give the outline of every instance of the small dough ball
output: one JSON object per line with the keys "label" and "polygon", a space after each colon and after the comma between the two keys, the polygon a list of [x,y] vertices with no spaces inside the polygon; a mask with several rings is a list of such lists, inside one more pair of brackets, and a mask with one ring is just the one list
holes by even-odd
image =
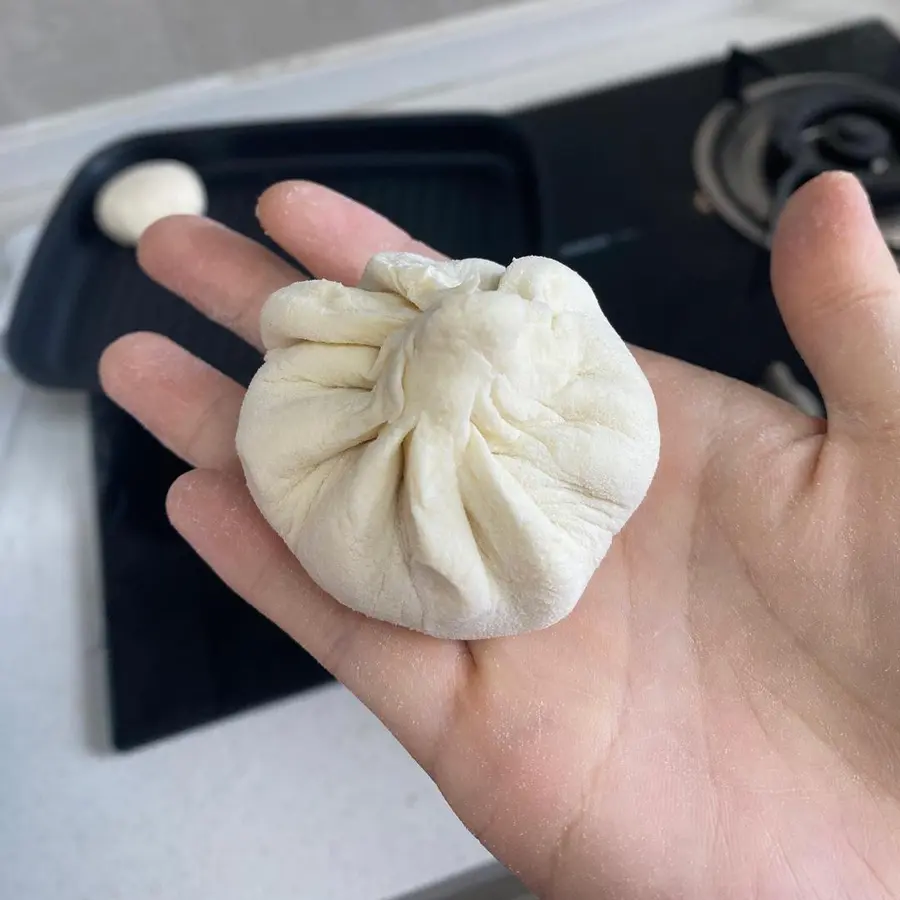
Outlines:
{"label": "small dough ball", "polygon": [[436,261],[409,254],[381,254],[372,259],[358,288],[325,281],[301,282],[275,292],[262,310],[261,329],[267,357],[248,389],[240,415],[236,444],[251,494],[260,510],[316,582],[339,601],[366,615],[442,638],[475,639],[518,634],[551,625],[571,613],[614,538],[644,498],[657,468],[660,438],[654,394],[636,359],[605,317],[590,286],[579,275],[555,260],[535,257],[516,260],[507,268],[485,260]]}
{"label": "small dough ball", "polygon": [[181,214],[202,215],[206,212],[207,199],[205,187],[198,173],[187,164],[174,160],[158,160],[137,164],[123,169],[108,181],[97,194],[94,209],[95,220],[100,230],[112,240],[124,246],[135,246],[146,229],[155,222],[170,215]]}

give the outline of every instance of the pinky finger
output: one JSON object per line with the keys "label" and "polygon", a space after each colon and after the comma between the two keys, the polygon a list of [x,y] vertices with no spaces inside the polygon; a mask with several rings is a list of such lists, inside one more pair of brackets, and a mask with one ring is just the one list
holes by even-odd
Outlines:
{"label": "pinky finger", "polygon": [[338,603],[314,583],[284,543],[265,522],[240,477],[198,469],[179,478],[170,490],[167,507],[173,525],[226,584],[296,640],[377,714],[414,755],[422,755],[433,742],[467,668],[469,657],[464,645],[435,639],[365,617]]}

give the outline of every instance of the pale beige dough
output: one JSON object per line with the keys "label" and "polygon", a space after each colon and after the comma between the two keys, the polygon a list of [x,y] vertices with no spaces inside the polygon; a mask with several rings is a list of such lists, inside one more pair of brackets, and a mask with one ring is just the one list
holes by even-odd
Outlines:
{"label": "pale beige dough", "polygon": [[197,172],[185,163],[173,160],[155,160],[134,165],[120,171],[103,186],[96,196],[94,208],[95,221],[101,231],[112,240],[124,246],[134,246],[147,228],[155,222],[170,215],[181,214],[202,215],[206,212],[207,198],[204,184]]}
{"label": "pale beige dough", "polygon": [[483,260],[436,262],[411,254],[382,254],[372,259],[358,288],[322,281],[301,282],[278,291],[264,305],[261,322],[266,358],[245,396],[236,442],[251,493],[263,514],[319,585],[346,605],[366,615],[443,638],[474,639],[516,634],[552,625],[571,612],[617,534],[643,500],[657,467],[660,441],[654,393],[633,355],[606,319],[586,281],[560,263],[544,258],[517,259],[508,268]]}

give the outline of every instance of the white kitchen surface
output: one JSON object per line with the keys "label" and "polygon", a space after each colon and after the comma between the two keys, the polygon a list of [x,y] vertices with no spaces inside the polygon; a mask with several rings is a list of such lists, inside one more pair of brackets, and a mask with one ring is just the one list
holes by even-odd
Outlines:
{"label": "white kitchen surface", "polygon": [[[321,689],[123,756],[109,752],[105,736],[104,653],[88,432],[83,398],[28,390],[0,459],[0,897],[21,900],[144,900],[255,900],[380,900],[488,861],[488,856],[448,810],[436,789],[374,718],[338,685]],[[278,73],[272,96],[287,97],[292,77],[313,78],[325,66],[340,86],[332,108],[508,108],[722,52],[730,42],[763,43],[839,20],[878,12],[900,26],[900,0],[841,2],[728,3],[682,3],[654,28],[621,18],[622,4],[610,3],[608,28],[601,14],[589,17],[593,30],[540,26],[556,43],[535,49],[533,62],[515,54],[488,79],[459,64],[452,79],[434,73],[404,79],[384,64],[383,42],[367,71],[365,47],[351,58],[322,59],[310,68]],[[0,240],[41,216],[69,165],[111,134],[128,130],[132,118],[119,106],[0,134]],[[229,106],[228,84],[185,89],[185,116],[208,100],[222,119],[248,115],[247,86],[256,91],[260,83],[244,75]],[[426,54],[428,41],[452,63],[453,29],[419,34],[416,53]],[[492,41],[506,27],[517,33],[528,16],[491,17]],[[166,104],[144,103],[142,125],[166,121]]]}
{"label": "white kitchen surface", "polygon": [[249,3],[244,0],[32,0],[22,2],[0,2],[0,123],[17,122],[113,96],[126,96],[152,85],[171,84],[212,72],[234,70],[283,55],[304,53],[360,37],[432,21],[515,0],[276,0]]}

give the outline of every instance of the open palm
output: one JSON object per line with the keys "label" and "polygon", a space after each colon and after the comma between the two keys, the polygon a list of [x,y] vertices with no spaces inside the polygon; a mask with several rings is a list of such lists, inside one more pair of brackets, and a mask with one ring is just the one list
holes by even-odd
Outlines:
{"label": "open palm", "polygon": [[[774,252],[775,287],[787,325],[822,389],[830,412],[827,426],[756,389],[654,354],[635,351],[657,394],[662,436],[661,464],[648,498],[621,534],[571,617],[552,628],[525,636],[467,643],[445,642],[362,618],[319,591],[261,517],[244,486],[233,443],[243,389],[159,335],[129,335],[108,349],[100,366],[105,390],[195,468],[172,486],[168,510],[174,525],[229,585],[301,643],[372,709],[429,772],[466,825],[540,896],[550,898],[900,896],[900,457],[900,277],[855,179],[831,174],[801,189],[783,215]],[[266,249],[210,221],[175,217],[150,228],[139,250],[149,274],[257,346],[259,309],[269,293],[301,275]],[[314,184],[288,183],[272,187],[260,200],[259,215],[266,232],[317,277],[355,283],[371,254],[388,249],[433,253],[374,213]]]}

